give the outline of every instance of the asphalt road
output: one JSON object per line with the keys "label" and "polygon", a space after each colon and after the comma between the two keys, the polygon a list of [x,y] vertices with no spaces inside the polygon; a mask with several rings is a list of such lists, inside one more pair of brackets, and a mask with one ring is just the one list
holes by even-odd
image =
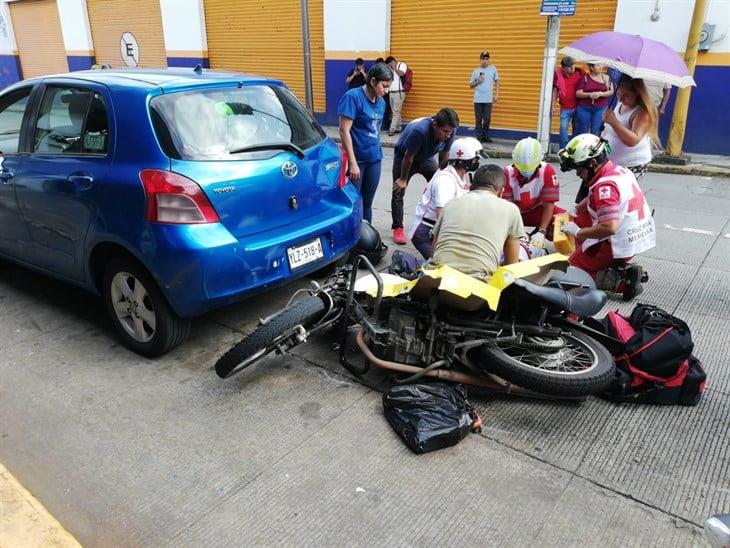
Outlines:
{"label": "asphalt road", "polygon": [[[709,377],[703,402],[695,408],[620,406],[592,398],[580,404],[470,394],[484,419],[484,431],[453,448],[421,456],[411,455],[383,419],[379,390],[388,383],[377,371],[358,381],[341,370],[327,340],[315,341],[284,357],[274,357],[224,382],[211,369],[216,357],[254,326],[258,318],[279,309],[302,281],[197,319],[190,340],[161,360],[145,360],[116,344],[101,303],[92,296],[0,260],[0,460],[82,544],[90,546],[371,545],[523,545],[567,546],[702,545],[700,526],[707,515],[730,510],[730,228],[730,179],[649,174],[642,185],[656,214],[658,245],[640,260],[652,276],[641,299],[664,307],[688,322]],[[376,202],[375,224],[391,247],[389,201],[391,149],[387,154]],[[414,178],[407,194],[407,211],[411,212],[424,184]],[[577,182],[561,178],[565,204],[577,191]],[[610,301],[606,308],[631,309],[620,301]]]}

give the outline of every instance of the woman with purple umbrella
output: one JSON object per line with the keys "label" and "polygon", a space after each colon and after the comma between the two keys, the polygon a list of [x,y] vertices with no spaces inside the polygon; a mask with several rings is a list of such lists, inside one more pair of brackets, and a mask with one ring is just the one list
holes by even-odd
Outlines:
{"label": "woman with purple umbrella", "polygon": [[609,98],[613,95],[613,86],[607,74],[603,73],[601,65],[588,63],[589,73],[583,76],[577,85],[576,94],[578,101],[577,111],[578,133],[592,133],[599,136],[602,123],[602,117],[608,105]]}
{"label": "woman with purple umbrella", "polygon": [[658,120],[657,110],[642,79],[633,79],[625,75],[618,81],[617,92],[618,102],[614,109],[605,111],[603,117],[605,128],[603,136],[608,142],[613,150],[608,157],[615,163],[633,171],[638,181],[642,178],[652,158],[651,143],[659,144],[657,132]]}

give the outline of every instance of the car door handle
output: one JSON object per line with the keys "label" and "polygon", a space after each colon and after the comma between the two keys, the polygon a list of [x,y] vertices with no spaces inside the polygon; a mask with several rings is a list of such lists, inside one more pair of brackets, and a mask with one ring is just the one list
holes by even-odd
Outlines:
{"label": "car door handle", "polygon": [[13,172],[7,171],[3,171],[1,172],[0,173],[0,182],[3,184],[10,184],[12,179],[14,176]]}
{"label": "car door handle", "polygon": [[94,179],[92,176],[89,175],[73,174],[67,177],[67,181],[73,184],[77,189],[82,190],[88,190],[92,186]]}

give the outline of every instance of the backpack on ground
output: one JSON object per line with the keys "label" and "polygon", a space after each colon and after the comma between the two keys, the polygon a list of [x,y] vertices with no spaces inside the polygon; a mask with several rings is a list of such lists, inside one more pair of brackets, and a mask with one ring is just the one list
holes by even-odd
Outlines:
{"label": "backpack on ground", "polygon": [[698,405],[704,390],[706,375],[702,364],[692,353],[694,347],[690,329],[684,321],[653,305],[638,304],[628,318],[613,310],[604,318],[589,325],[622,342],[612,351],[616,365],[616,374],[613,385],[602,395],[608,399],[619,402],[667,405]]}
{"label": "backpack on ground", "polygon": [[403,89],[406,93],[410,92],[413,86],[413,71],[409,68],[407,68],[402,79],[402,85]]}

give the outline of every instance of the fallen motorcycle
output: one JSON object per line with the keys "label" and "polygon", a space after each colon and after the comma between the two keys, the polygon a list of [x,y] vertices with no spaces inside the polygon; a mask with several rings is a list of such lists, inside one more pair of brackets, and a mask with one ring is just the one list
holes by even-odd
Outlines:
{"label": "fallen motorcycle", "polygon": [[[604,344],[611,344],[610,339],[582,324],[579,319],[597,313],[606,302],[606,294],[595,289],[592,279],[582,271],[570,268],[564,255],[553,254],[499,268],[486,283],[446,266],[422,269],[419,279],[410,280],[377,271],[362,254],[334,273],[327,281],[308,290],[306,298],[290,301],[286,308],[261,322],[256,329],[220,357],[215,366],[218,376],[228,378],[273,352],[284,353],[321,332],[336,329],[339,337],[339,358],[342,365],[356,375],[365,375],[371,364],[398,374],[401,382],[411,382],[425,377],[478,386],[493,390],[535,396],[578,398],[597,393],[608,387],[614,377],[614,361]],[[348,340],[353,335],[365,359],[364,365],[356,365],[347,358]],[[362,264],[370,273],[358,279],[358,268]]]}

